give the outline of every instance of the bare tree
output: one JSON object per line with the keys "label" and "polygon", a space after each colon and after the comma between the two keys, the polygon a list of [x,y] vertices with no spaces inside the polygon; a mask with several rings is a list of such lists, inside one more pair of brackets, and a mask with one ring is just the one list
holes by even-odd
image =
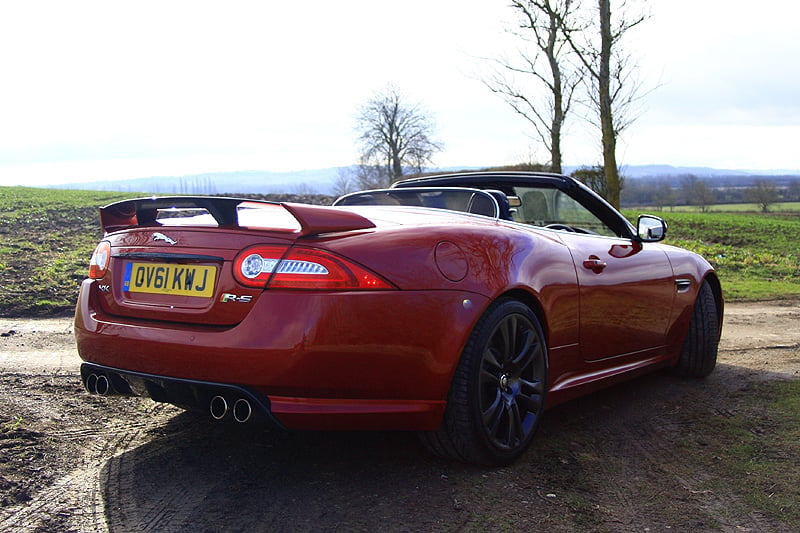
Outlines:
{"label": "bare tree", "polygon": [[571,176],[577,179],[592,190],[605,197],[607,193],[606,185],[603,168],[599,166],[594,166],[592,167],[582,167],[572,172]]}
{"label": "bare tree", "polygon": [[597,0],[597,17],[594,22],[588,22],[582,25],[569,25],[569,21],[564,21],[562,27],[565,37],[585,68],[590,82],[588,89],[589,99],[597,115],[601,136],[603,163],[607,194],[606,198],[614,207],[619,207],[622,186],[616,158],[616,144],[618,136],[634,119],[632,105],[639,97],[641,85],[635,77],[635,64],[631,55],[622,48],[621,43],[627,32],[648,18],[645,14],[631,15],[627,12],[627,0],[617,2],[619,16],[614,17],[611,8],[612,0]]}
{"label": "bare tree", "polygon": [[780,201],[780,196],[776,185],[768,180],[762,179],[758,179],[754,181],[753,186],[747,189],[745,193],[746,198],[755,203],[759,206],[762,213],[767,213],[769,206]]}
{"label": "bare tree", "polygon": [[335,196],[341,196],[355,191],[359,188],[354,170],[350,167],[343,167],[338,170],[337,176],[334,180],[332,190]]}
{"label": "bare tree", "polygon": [[713,204],[717,202],[717,192],[704,181],[700,181],[698,184],[696,196],[697,202],[702,212],[708,211]]}
{"label": "bare tree", "polygon": [[[512,0],[510,6],[517,13],[518,27],[510,32],[520,38],[527,45],[519,50],[518,62],[501,59],[492,60],[500,68],[481,81],[491,90],[499,95],[520,115],[529,122],[550,154],[550,171],[562,173],[562,154],[561,143],[562,131],[573,101],[573,96],[582,76],[580,69],[576,69],[568,59],[571,49],[564,37],[561,27],[572,22],[575,0]],[[528,84],[528,80],[533,80],[533,88]]]}
{"label": "bare tree", "polygon": [[695,175],[688,175],[683,178],[681,186],[686,203],[693,206],[698,206],[702,212],[706,212],[710,206],[716,202],[716,193],[705,181],[701,180]]}
{"label": "bare tree", "polygon": [[386,90],[376,93],[360,110],[356,128],[359,134],[360,150],[360,161],[359,182],[372,187],[388,186],[391,182],[397,180],[409,171],[421,172],[426,164],[431,164],[433,154],[441,150],[443,146],[432,138],[433,128],[432,120],[419,104],[408,103],[402,93],[395,87],[390,85]]}
{"label": "bare tree", "polygon": [[666,182],[662,182],[658,184],[652,194],[652,201],[659,211],[662,211],[665,206],[669,206],[672,211],[675,201],[675,195],[672,186]]}
{"label": "bare tree", "polygon": [[800,179],[793,179],[789,184],[785,192],[785,201],[800,201]]}

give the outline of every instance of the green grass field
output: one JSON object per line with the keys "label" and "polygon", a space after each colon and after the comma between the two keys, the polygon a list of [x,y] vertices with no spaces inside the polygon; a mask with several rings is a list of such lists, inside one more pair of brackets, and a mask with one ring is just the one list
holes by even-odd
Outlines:
{"label": "green grass field", "polygon": [[[76,299],[78,286],[86,274],[90,256],[101,235],[96,208],[115,201],[144,194],[10,187],[0,187],[0,316],[47,315],[70,312]],[[800,296],[800,271],[798,267],[800,216],[791,214],[784,215],[747,213],[739,213],[660,212],[670,225],[666,243],[688,248],[706,257],[719,272],[727,299],[770,299]],[[626,210],[624,214],[632,220],[643,210]]]}
{"label": "green grass field", "polygon": [[[713,265],[720,275],[726,299],[770,299],[800,296],[800,268],[798,264],[800,227],[800,216],[788,214],[728,213],[707,212],[701,213],[662,212],[657,214],[667,221],[669,228],[666,243],[686,248],[702,255]],[[625,210],[625,215],[633,221],[644,210]]]}
{"label": "green grass field", "polygon": [[[761,209],[757,204],[751,203],[741,203],[739,204],[716,204],[707,207],[707,212],[716,213],[760,213]],[[768,213],[787,214],[800,214],[800,202],[781,202],[770,205],[768,209]],[[701,211],[697,206],[680,205],[666,208],[665,212],[694,213]],[[645,211],[649,208],[635,208],[634,210],[640,209]]]}
{"label": "green grass field", "polygon": [[83,191],[38,189],[18,187],[0,187],[0,316],[48,315],[69,312],[74,306],[80,281],[87,275],[89,257],[102,234],[98,222],[98,207],[120,199],[131,197],[131,193],[114,193]]}

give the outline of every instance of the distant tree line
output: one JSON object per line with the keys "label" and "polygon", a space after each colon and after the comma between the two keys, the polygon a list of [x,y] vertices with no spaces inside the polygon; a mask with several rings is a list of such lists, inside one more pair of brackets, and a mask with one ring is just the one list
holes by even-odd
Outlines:
{"label": "distant tree line", "polygon": [[767,212],[772,204],[783,202],[800,202],[800,178],[793,176],[723,176],[704,179],[691,174],[651,178],[640,178],[626,180],[622,196],[622,206],[652,206],[660,210],[668,209],[680,205],[696,206],[699,210],[704,211],[715,204],[755,203],[761,212]]}

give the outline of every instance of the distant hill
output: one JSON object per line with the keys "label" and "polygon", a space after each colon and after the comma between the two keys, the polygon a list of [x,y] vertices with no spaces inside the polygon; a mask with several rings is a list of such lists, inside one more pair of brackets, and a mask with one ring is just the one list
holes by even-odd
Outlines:
{"label": "distant hill", "polygon": [[268,194],[291,193],[301,194],[310,193],[331,194],[336,179],[340,172],[348,169],[348,167],[333,167],[324,169],[286,172],[254,171],[245,171],[206,173],[180,176],[157,176],[133,179],[86,182],[51,186],[57,188],[110,191],[124,191],[166,194],[208,194],[241,193]]}
{"label": "distant hill", "polygon": [[[635,179],[640,178],[666,178],[693,175],[703,179],[709,178],[738,177],[800,176],[800,170],[754,170],[732,169],[721,169],[706,167],[675,166],[662,164],[652,165],[623,165],[620,172],[626,177]],[[563,171],[568,174],[579,168],[578,166],[566,166]]]}
{"label": "distant hill", "polygon": [[718,169],[707,167],[679,167],[668,165],[638,165],[636,166],[626,166],[622,168],[623,175],[633,178],[646,178],[683,175],[694,175],[700,177],[731,176],[745,176],[751,174],[747,171],[743,170],[736,170]]}
{"label": "distant hill", "polygon": [[653,178],[694,175],[700,178],[730,177],[781,176],[800,176],[800,170],[752,170],[730,169],[719,169],[707,167],[679,167],[668,165],[636,165],[632,166],[623,166],[622,171],[624,175],[632,178]]}
{"label": "distant hill", "polygon": [[[285,172],[257,171],[216,172],[178,176],[157,176],[134,179],[102,181],[57,185],[52,188],[152,193],[157,194],[220,194],[229,193],[278,194],[282,193],[305,194],[313,193],[332,194],[336,179],[341,173],[351,171],[354,167],[331,167],[331,168]],[[671,181],[690,174],[702,179],[741,180],[753,179],[757,177],[800,177],[800,170],[778,170],[760,171],[717,169],[705,167],[682,167],[667,165],[632,165],[622,167],[622,174],[628,179],[664,179]],[[564,172],[568,174],[579,168],[579,166],[564,166]],[[447,172],[465,169],[452,167],[433,170]]]}

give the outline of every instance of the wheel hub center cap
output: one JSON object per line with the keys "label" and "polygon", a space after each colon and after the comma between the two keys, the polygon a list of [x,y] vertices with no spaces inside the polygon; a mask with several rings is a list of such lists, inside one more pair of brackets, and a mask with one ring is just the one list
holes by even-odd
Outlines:
{"label": "wheel hub center cap", "polygon": [[507,374],[503,374],[500,378],[500,385],[501,389],[505,392],[509,392],[509,377]]}

